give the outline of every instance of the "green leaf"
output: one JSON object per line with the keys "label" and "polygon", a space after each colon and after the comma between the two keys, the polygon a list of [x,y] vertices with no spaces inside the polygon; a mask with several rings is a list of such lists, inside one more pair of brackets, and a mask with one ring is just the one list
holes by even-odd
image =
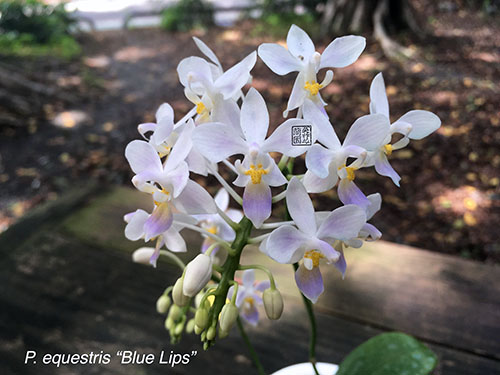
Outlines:
{"label": "green leaf", "polygon": [[414,338],[408,335],[395,332],[397,333],[383,333],[368,340],[353,350],[342,362],[336,375],[428,375],[433,370],[437,363],[437,357],[431,350]]}

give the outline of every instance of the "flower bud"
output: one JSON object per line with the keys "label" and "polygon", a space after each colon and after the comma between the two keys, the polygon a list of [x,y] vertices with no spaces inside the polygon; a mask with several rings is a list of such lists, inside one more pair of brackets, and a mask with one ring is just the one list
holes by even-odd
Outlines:
{"label": "flower bud", "polygon": [[165,321],[165,328],[170,331],[173,327],[175,323],[173,319],[170,317],[168,317]]}
{"label": "flower bud", "polygon": [[186,325],[186,332],[189,334],[193,332],[194,330],[195,325],[195,321],[194,319],[190,319]]}
{"label": "flower bud", "polygon": [[170,309],[169,314],[168,316],[174,320],[174,321],[178,321],[182,316],[183,314],[182,309],[178,306],[174,304]]}
{"label": "flower bud", "polygon": [[198,335],[202,334],[204,332],[204,328],[202,328],[198,326],[195,323],[194,332],[197,336]]}
{"label": "flower bud", "polygon": [[174,333],[177,337],[178,336],[182,334],[184,327],[184,321],[180,323],[175,326]]}
{"label": "flower bud", "polygon": [[276,320],[280,318],[282,314],[284,305],[282,296],[278,289],[270,289],[265,290],[263,294],[263,301],[266,313],[269,319]]}
{"label": "flower bud", "polygon": [[151,266],[150,259],[153,254],[155,251],[155,249],[151,247],[143,247],[138,249],[133,252],[132,257],[133,262],[138,263],[139,263]]}
{"label": "flower bud", "polygon": [[219,331],[219,338],[222,339],[228,336],[229,334],[229,332],[227,331],[223,331],[221,328]]}
{"label": "flower bud", "polygon": [[183,291],[183,279],[181,276],[176,282],[173,289],[172,293],[172,297],[175,304],[179,306],[183,307],[187,305],[189,301],[189,297],[184,294]]}
{"label": "flower bud", "polygon": [[216,328],[215,326],[211,326],[208,330],[206,335],[206,339],[210,341],[214,339],[216,334]]}
{"label": "flower bud", "polygon": [[204,254],[200,254],[192,260],[187,266],[185,272],[182,291],[185,296],[192,297],[196,295],[207,284],[210,279],[212,275],[212,260],[210,256]]}
{"label": "flower bud", "polygon": [[220,329],[223,331],[229,332],[235,323],[239,315],[239,311],[237,307],[233,304],[232,303],[228,303],[223,308],[222,307],[219,324],[220,322]]}
{"label": "flower bud", "polygon": [[166,314],[171,304],[171,299],[167,295],[163,295],[159,297],[156,303],[156,308],[158,313],[161,314]]}
{"label": "flower bud", "polygon": [[207,327],[209,319],[209,315],[207,310],[204,308],[199,307],[195,314],[195,323],[199,328],[204,329]]}

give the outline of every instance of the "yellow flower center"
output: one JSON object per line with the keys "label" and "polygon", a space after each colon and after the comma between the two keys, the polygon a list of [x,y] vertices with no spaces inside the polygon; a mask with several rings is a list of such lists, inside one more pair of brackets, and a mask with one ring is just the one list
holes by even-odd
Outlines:
{"label": "yellow flower center", "polygon": [[270,172],[269,171],[262,168],[262,164],[258,164],[257,167],[255,165],[251,164],[249,170],[245,171],[245,175],[249,175],[253,184],[259,184],[261,183],[262,175],[266,175]]}
{"label": "yellow flower center", "polygon": [[343,168],[345,168],[347,175],[347,179],[350,181],[354,181],[355,177],[355,168],[351,167],[346,167],[345,163],[344,165],[338,168],[340,170]]}
{"label": "yellow flower center", "polygon": [[323,88],[323,85],[320,84],[315,81],[306,81],[306,83],[304,87],[305,90],[309,91],[310,95],[312,96],[316,96],[321,88]]}
{"label": "yellow flower center", "polygon": [[386,144],[384,147],[384,153],[389,156],[392,154],[393,150],[393,148],[391,144]]}
{"label": "yellow flower center", "polygon": [[196,110],[197,114],[201,115],[207,111],[207,109],[203,102],[199,101],[196,107]]}
{"label": "yellow flower center", "polygon": [[320,259],[322,259],[326,257],[320,252],[316,250],[310,250],[305,253],[304,258],[312,259],[313,267],[318,267],[319,265]]}
{"label": "yellow flower center", "polygon": [[254,305],[254,298],[252,297],[246,297],[244,301],[250,305],[250,307]]}
{"label": "yellow flower center", "polygon": [[206,229],[209,233],[213,234],[217,234],[218,231],[216,226],[212,226]]}
{"label": "yellow flower center", "polygon": [[162,150],[158,152],[161,159],[162,158],[166,156],[169,155],[172,147],[168,146],[162,146]]}

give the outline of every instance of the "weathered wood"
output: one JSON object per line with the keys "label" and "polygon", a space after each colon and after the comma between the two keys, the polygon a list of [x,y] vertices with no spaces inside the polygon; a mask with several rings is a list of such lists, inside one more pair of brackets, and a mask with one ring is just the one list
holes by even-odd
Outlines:
{"label": "weathered wood", "polygon": [[[245,348],[236,331],[227,339],[219,341],[208,353],[203,352],[196,336],[187,335],[179,346],[171,346],[160,315],[155,313],[155,300],[179,275],[180,270],[162,262],[157,269],[131,263],[130,251],[143,245],[124,240],[122,215],[139,207],[150,208],[150,198],[125,187],[104,193],[68,216],[61,225],[51,224],[51,232],[36,230],[26,241],[7,247],[0,247],[0,374],[195,374],[254,374]],[[379,242],[361,249],[347,251],[348,269],[346,280],[342,281],[333,270],[323,267],[327,291],[317,304],[319,331],[318,360],[338,362],[355,347],[367,339],[386,330],[401,330],[421,338],[439,355],[439,364],[435,375],[497,374],[500,362],[495,359],[498,331],[494,324],[498,319],[497,290],[498,268],[400,246]],[[265,317],[257,328],[249,328],[249,333],[268,371],[272,372],[285,365],[307,360],[308,321],[293,281],[293,267],[274,263],[254,248],[248,247],[244,252],[244,263],[263,263],[271,266],[277,278],[278,286],[285,296],[285,315],[277,322],[270,322]],[[144,366],[119,366],[116,359],[106,366],[75,366],[58,369],[51,366],[24,366],[25,350],[36,350],[42,353],[79,353],[126,350],[158,353],[162,350],[181,352],[199,351],[189,366],[172,368],[158,365]],[[197,234],[186,232],[192,257],[198,251],[200,239]]]}
{"label": "weathered wood", "polygon": [[[142,374],[254,374],[245,346],[234,330],[228,339],[221,340],[208,352],[203,352],[196,336],[186,334],[179,346],[170,346],[167,333],[163,328],[163,318],[154,311],[155,299],[178,275],[178,270],[167,264],[160,263],[157,269],[132,263],[126,252],[84,245],[75,238],[65,237],[57,233],[47,234],[41,233],[16,250],[11,258],[0,263],[0,353],[0,370],[2,374]],[[308,321],[298,298],[286,297],[285,302],[287,307],[283,318],[275,323],[263,318],[258,328],[249,328],[249,334],[262,358],[265,367],[271,372],[286,365],[307,360]],[[23,365],[26,350],[35,350],[39,353],[79,353],[98,352],[115,353],[119,350],[133,350],[157,354],[162,350],[186,353],[197,350],[198,354],[188,366],[171,368],[167,366],[120,366],[115,356],[109,365],[79,366],[67,366],[57,369],[53,366]],[[321,328],[318,345],[318,360],[339,362],[351,349],[382,330],[326,314],[318,314],[318,322]],[[462,375],[474,373],[494,374],[498,362],[432,345],[441,360],[436,375],[447,374]]]}

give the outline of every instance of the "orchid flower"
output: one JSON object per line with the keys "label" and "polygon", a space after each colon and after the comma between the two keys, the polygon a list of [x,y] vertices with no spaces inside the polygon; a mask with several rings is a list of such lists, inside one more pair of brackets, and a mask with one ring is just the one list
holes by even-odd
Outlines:
{"label": "orchid flower", "polygon": [[306,98],[311,99],[318,107],[323,108],[326,104],[321,97],[319,91],[330,83],[333,78],[333,71],[328,70],[322,83],[317,83],[317,73],[324,68],[340,68],[348,66],[356,61],[366,46],[365,38],[351,35],[337,38],[328,45],[322,54],[315,51],[315,47],[308,34],[296,25],[292,25],[287,36],[287,49],[279,44],[265,43],[258,47],[258,55],[272,71],[279,75],[285,75],[291,72],[298,72],[286,109],[283,114],[286,118],[289,111],[302,106]]}
{"label": "orchid flower", "polygon": [[[319,132],[318,139],[325,147],[318,144],[313,145],[308,151],[306,157],[306,165],[308,169],[304,177],[304,184],[308,191],[314,193],[326,191],[334,187],[339,179],[338,194],[340,200],[345,204],[356,204],[363,207],[369,206],[370,202],[354,182],[356,170],[362,167],[369,151],[378,150],[383,144],[389,132],[390,125],[388,119],[380,114],[375,114],[363,116],[356,120],[351,126],[342,144],[338,138],[328,118],[314,105],[310,101],[306,101],[304,107],[304,117],[315,125]],[[351,164],[347,165],[348,158],[355,158]]]}
{"label": "orchid flower", "polygon": [[[184,224],[191,224],[196,223],[196,220],[185,214],[173,214],[172,225],[166,230],[158,235],[158,240],[155,249],[150,258],[149,262],[156,267],[156,263],[160,253],[160,249],[165,245],[167,249],[173,252],[186,252],[186,242],[180,234],[179,232],[185,227]],[[133,242],[143,238],[147,242],[151,239],[148,234],[150,231],[148,227],[151,215],[141,209],[139,209],[134,212],[129,213],[124,216],[124,220],[127,224],[125,230],[125,237]]]}
{"label": "orchid flower", "polygon": [[[217,235],[224,240],[230,242],[234,241],[235,237],[235,232],[219,214],[206,214],[202,215],[195,215],[199,225],[210,233]],[[229,208],[229,195],[225,189],[220,189],[214,198],[215,203],[220,211],[224,212],[229,218],[235,222],[239,222],[243,216],[242,212],[238,210]],[[206,235],[201,247],[201,252],[205,253],[208,248],[215,243],[213,238],[207,236]],[[219,248],[216,246],[210,255],[215,255]]]}
{"label": "orchid flower", "polygon": [[[419,140],[427,136],[438,129],[441,124],[440,118],[431,112],[423,110],[413,110],[406,113],[390,126],[390,131],[383,145],[369,154],[366,165],[374,165],[378,174],[385,176],[390,177],[397,186],[399,186],[400,177],[390,164],[387,157],[391,155],[393,151],[406,147],[411,139]],[[372,81],[370,88],[370,114],[382,114],[390,120],[389,113],[389,106],[383,76],[379,72]],[[391,144],[391,139],[394,133],[401,134],[403,137],[393,144]]]}
{"label": "orchid flower", "polygon": [[184,132],[162,165],[160,157],[153,146],[148,142],[137,140],[130,142],[126,148],[125,155],[135,175],[132,180],[138,190],[152,194],[155,203],[155,207],[151,215],[146,222],[144,227],[146,240],[153,238],[169,229],[173,221],[173,209],[189,214],[216,213],[216,208],[212,198],[205,189],[195,182],[189,179],[189,172],[187,164],[184,160],[190,149],[190,132]]}
{"label": "orchid flower", "polygon": [[251,220],[255,227],[259,228],[262,224],[271,214],[272,199],[270,186],[281,186],[287,182],[273,159],[269,156],[268,152],[278,152],[288,156],[295,157],[305,152],[307,148],[300,146],[291,146],[291,127],[298,124],[303,125],[305,120],[297,119],[289,119],[279,126],[270,137],[266,139],[269,125],[269,115],[264,98],[252,87],[248,92],[242,104],[240,120],[240,130],[236,130],[232,126],[221,123],[214,123],[204,124],[196,128],[193,137],[193,141],[197,149],[211,162],[217,163],[235,154],[244,154],[243,161],[237,160],[235,166],[238,176],[233,183],[237,186],[244,187],[243,202],[243,209],[246,216]]}
{"label": "orchid flower", "polygon": [[[255,281],[254,269],[244,270],[242,277],[242,282],[237,289],[236,304],[240,311],[240,315],[244,320],[253,325],[257,325],[259,318],[258,306],[262,305],[263,301],[261,295],[262,292],[270,287],[270,282],[268,280],[257,283]],[[228,297],[230,300],[234,292],[234,285],[228,290]]]}
{"label": "orchid flower", "polygon": [[356,205],[348,205],[335,209],[324,219],[320,225],[317,221],[311,199],[300,181],[295,176],[289,183],[286,195],[286,201],[289,212],[297,228],[290,225],[284,225],[273,231],[269,237],[261,244],[261,249],[277,262],[282,263],[295,263],[302,261],[295,274],[295,279],[298,287],[304,295],[314,303],[322,293],[324,289],[322,277],[319,267],[322,261],[333,265],[339,261],[341,254],[330,245],[337,241],[347,242],[357,237],[366,221],[366,212]]}
{"label": "orchid flower", "polygon": [[[156,150],[161,158],[169,155],[173,147],[179,138],[181,133],[185,131],[190,134],[194,128],[193,120],[189,119],[183,122],[182,119],[178,124],[174,124],[174,112],[171,106],[167,103],[163,103],[158,109],[156,113],[156,123],[143,123],[138,126],[138,131],[144,139],[148,141]],[[195,149],[191,148],[193,143],[189,142],[183,145],[189,149],[185,159],[188,165],[190,171],[207,176],[207,170],[206,159],[201,156]],[[146,135],[151,132],[149,139]],[[184,138],[190,138],[190,136]]]}
{"label": "orchid flower", "polygon": [[183,59],[179,64],[177,68],[178,75],[181,83],[185,88],[185,95],[192,103],[196,105],[196,123],[201,123],[217,121],[222,121],[223,119],[234,118],[235,113],[239,111],[236,102],[240,95],[242,87],[248,83],[251,78],[250,72],[256,63],[256,51],[250,54],[241,61],[225,72],[222,72],[222,68],[215,55],[202,41],[194,39],[198,46],[205,46],[200,48],[214,63],[209,63],[205,59],[194,56]]}

